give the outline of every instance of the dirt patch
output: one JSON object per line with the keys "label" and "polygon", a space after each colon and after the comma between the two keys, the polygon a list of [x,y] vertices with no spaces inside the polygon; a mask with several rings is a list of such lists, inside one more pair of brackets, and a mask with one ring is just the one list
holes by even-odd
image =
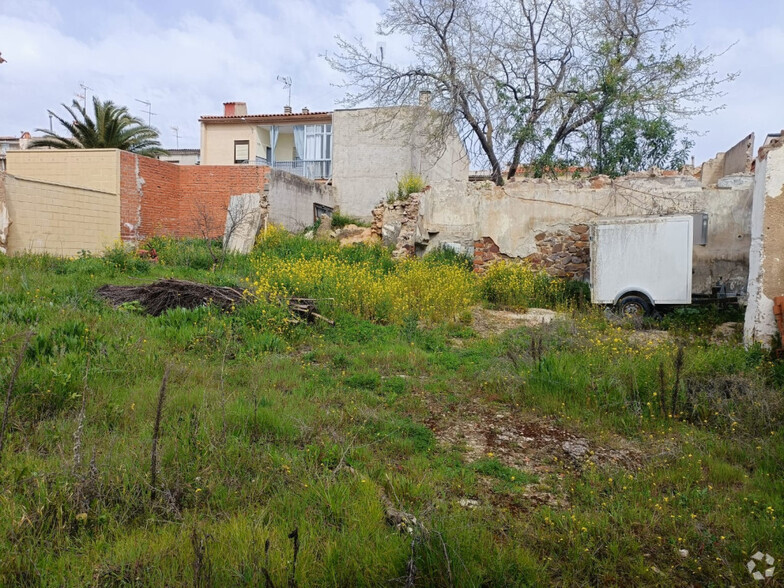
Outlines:
{"label": "dirt patch", "polygon": [[658,345],[671,339],[670,335],[667,331],[657,330],[636,330],[628,335],[628,342],[633,345],[642,346],[650,344],[653,345]]}
{"label": "dirt patch", "polygon": [[551,310],[546,309],[532,308],[524,313],[487,309],[475,306],[472,310],[472,327],[482,338],[500,334],[511,329],[522,327],[537,327],[548,324],[557,318],[561,319],[562,315]]}

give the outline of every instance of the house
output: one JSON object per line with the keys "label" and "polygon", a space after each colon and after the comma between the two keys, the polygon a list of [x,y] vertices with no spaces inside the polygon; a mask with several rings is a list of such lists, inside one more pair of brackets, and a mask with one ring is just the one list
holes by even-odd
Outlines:
{"label": "house", "polygon": [[200,149],[181,149],[177,148],[175,149],[169,149],[166,154],[158,155],[156,159],[181,165],[198,165],[200,162]]}
{"label": "house", "polygon": [[23,132],[18,136],[0,136],[0,172],[6,171],[6,155],[8,151],[23,149],[21,150],[34,148],[32,143],[36,137],[32,137],[29,132]]}
{"label": "house", "polygon": [[[370,220],[373,207],[396,190],[398,178],[407,172],[420,173],[429,184],[446,181],[468,181],[469,160],[466,150],[454,127],[429,105],[429,92],[421,92],[418,105],[378,108],[365,108],[312,112],[305,108],[296,113],[287,105],[282,113],[250,115],[245,102],[226,102],[222,116],[201,116],[201,164],[206,165],[248,165],[267,166],[318,182],[331,184],[335,189],[335,203],[343,213]],[[291,228],[312,224],[312,212],[307,218],[290,210],[276,219],[276,209],[270,209],[270,220]]]}

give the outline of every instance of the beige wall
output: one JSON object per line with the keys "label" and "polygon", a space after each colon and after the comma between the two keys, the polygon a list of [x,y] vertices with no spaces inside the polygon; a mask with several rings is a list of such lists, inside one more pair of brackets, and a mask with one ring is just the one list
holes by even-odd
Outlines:
{"label": "beige wall", "polygon": [[710,292],[711,286],[721,279],[735,289],[745,289],[748,276],[752,191],[750,186],[737,189],[705,188],[691,176],[651,177],[640,174],[613,180],[540,180],[521,178],[502,187],[495,186],[488,182],[478,183],[446,182],[437,184],[422,196],[418,231],[428,250],[446,242],[470,251],[475,241],[484,237],[491,237],[503,254],[523,258],[537,252],[536,234],[569,229],[574,224],[587,223],[599,217],[659,215],[707,212],[709,217],[707,246],[694,246],[694,292]]}
{"label": "beige wall", "polygon": [[8,151],[7,156],[7,173],[21,179],[29,179],[69,186],[118,194],[120,173],[119,151],[114,149],[90,149],[56,150],[38,150]]}
{"label": "beige wall", "polygon": [[11,222],[8,240],[8,253],[13,254],[27,251],[40,253],[45,252],[65,256],[74,256],[84,249],[96,254],[120,238],[120,203],[119,192],[101,191],[67,186],[34,180],[27,180],[6,175],[4,181],[8,211]]}
{"label": "beige wall", "polygon": [[[201,145],[200,149],[201,159],[201,165],[234,165],[234,140],[249,140],[249,161],[254,162],[257,155],[257,150],[259,145],[258,136],[253,125],[247,124],[207,124],[201,123]],[[265,153],[258,154],[263,157]]]}
{"label": "beige wall", "polygon": [[445,141],[434,140],[429,129],[436,111],[420,107],[386,108],[346,110],[336,111],[333,115],[333,184],[337,189],[337,197],[341,212],[369,220],[373,208],[386,197],[387,191],[395,191],[398,177],[410,171],[420,174],[431,184],[447,180],[467,181],[469,161],[462,143],[456,133]]}

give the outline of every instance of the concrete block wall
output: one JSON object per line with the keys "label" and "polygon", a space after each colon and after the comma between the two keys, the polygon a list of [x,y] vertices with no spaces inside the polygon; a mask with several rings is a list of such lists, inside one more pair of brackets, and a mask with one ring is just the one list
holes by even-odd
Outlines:
{"label": "concrete block wall", "polygon": [[55,149],[51,150],[31,150],[11,151],[7,152],[7,173],[18,178],[34,180],[109,193],[117,193],[119,180],[119,151],[114,149],[84,149],[62,150]]}
{"label": "concrete block wall", "polygon": [[98,254],[120,238],[119,228],[120,214],[119,197],[116,193],[78,188],[52,183],[18,178],[7,175],[0,179],[4,185],[7,198],[8,213],[11,220],[8,237],[8,254],[25,252],[48,253],[64,256],[76,256],[83,250]]}

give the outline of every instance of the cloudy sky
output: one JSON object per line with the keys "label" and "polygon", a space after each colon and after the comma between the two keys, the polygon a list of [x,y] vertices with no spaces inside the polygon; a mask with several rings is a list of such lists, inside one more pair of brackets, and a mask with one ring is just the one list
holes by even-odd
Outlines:
{"label": "cloudy sky", "polygon": [[[252,113],[281,112],[288,93],[276,79],[279,74],[293,78],[292,103],[295,109],[331,110],[345,91],[332,85],[340,81],[321,56],[335,48],[334,36],[362,37],[370,47],[376,47],[375,26],[388,0],[0,0],[0,51],[7,62],[0,66],[0,135],[15,135],[49,125],[47,110],[72,100],[84,84],[90,93],[129,106],[135,114],[147,118],[145,100],[152,104],[152,124],[160,129],[165,147],[175,148],[175,127],[179,129],[179,147],[199,147],[199,115],[221,113],[223,101],[246,101]],[[691,121],[691,126],[699,133],[693,155],[699,162],[730,146],[753,130],[759,145],[764,134],[784,129],[784,0],[693,0],[689,17],[695,24],[681,41],[720,51],[734,44],[716,63],[717,72],[740,72],[740,76],[715,103],[727,107],[715,114]],[[387,53],[391,59],[405,54],[405,45],[387,40]]]}

